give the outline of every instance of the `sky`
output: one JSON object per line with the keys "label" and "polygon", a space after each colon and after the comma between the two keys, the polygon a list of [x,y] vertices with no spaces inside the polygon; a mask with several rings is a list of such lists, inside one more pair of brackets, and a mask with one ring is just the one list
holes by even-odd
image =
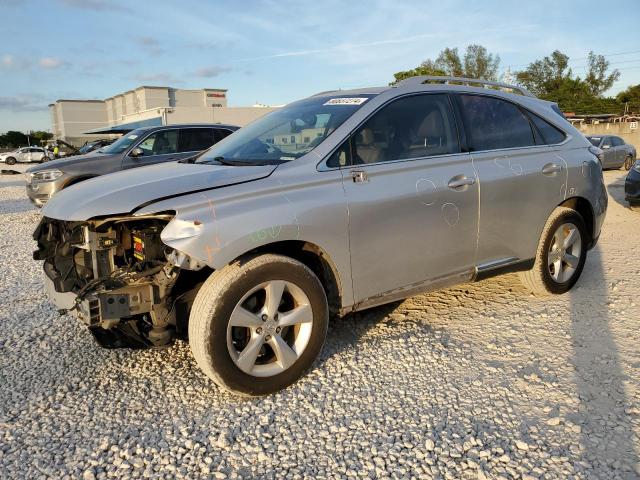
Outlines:
{"label": "sky", "polygon": [[569,55],[574,73],[584,75],[588,51],[606,55],[612,67],[621,70],[621,78],[607,94],[616,93],[640,81],[640,44],[631,40],[640,18],[640,1],[620,0],[609,12],[600,1],[545,1],[519,2],[494,0],[474,1],[388,0],[352,1],[248,1],[39,0],[0,0],[0,117],[0,131],[51,129],[47,105],[58,99],[102,99],[142,85],[172,86],[179,88],[228,88],[228,106],[248,106],[256,103],[281,105],[325,90],[387,85],[397,71],[413,68],[447,47],[465,49],[468,44],[480,44],[501,57],[500,71],[521,69],[557,49]]}

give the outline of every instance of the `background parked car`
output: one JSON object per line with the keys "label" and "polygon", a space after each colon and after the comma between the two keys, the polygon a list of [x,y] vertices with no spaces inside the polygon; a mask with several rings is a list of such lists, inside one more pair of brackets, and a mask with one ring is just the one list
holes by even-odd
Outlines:
{"label": "background parked car", "polygon": [[626,144],[622,138],[611,135],[605,135],[599,136],[591,135],[586,138],[595,146],[601,149],[603,152],[601,161],[603,169],[618,169],[622,167],[629,171],[636,159],[636,148],[632,145]]}
{"label": "background parked car", "polygon": [[625,183],[625,198],[631,206],[640,206],[640,160],[638,160],[633,166],[630,170],[626,178]]}
{"label": "background parked car", "polygon": [[7,152],[0,154],[0,160],[8,165],[13,165],[17,163],[22,163],[41,162],[46,160],[46,153],[44,149],[39,147],[22,147],[11,152]]}
{"label": "background parked car", "polygon": [[109,145],[115,141],[111,139],[101,139],[90,142],[87,142],[78,149],[78,152],[72,155],[81,155],[86,154],[104,147]]}
{"label": "background parked car", "polygon": [[31,201],[38,206],[42,206],[57,192],[71,185],[87,179],[122,170],[183,159],[194,156],[200,152],[207,149],[240,128],[232,125],[212,124],[185,124],[142,128],[134,130],[124,135],[112,144],[84,155],[76,155],[51,161],[39,166],[28,169],[25,175],[27,181],[26,192]]}

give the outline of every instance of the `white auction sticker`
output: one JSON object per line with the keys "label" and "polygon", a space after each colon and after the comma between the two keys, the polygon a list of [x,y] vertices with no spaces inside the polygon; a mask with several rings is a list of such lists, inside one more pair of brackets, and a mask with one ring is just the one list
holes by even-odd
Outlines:
{"label": "white auction sticker", "polygon": [[324,105],[360,105],[369,99],[365,97],[352,97],[350,98],[333,98],[324,103]]}

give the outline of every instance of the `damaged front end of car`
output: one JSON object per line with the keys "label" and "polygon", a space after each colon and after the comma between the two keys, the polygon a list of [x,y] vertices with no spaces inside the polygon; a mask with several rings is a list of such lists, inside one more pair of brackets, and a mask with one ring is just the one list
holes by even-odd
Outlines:
{"label": "damaged front end of car", "polygon": [[44,261],[45,284],[47,292],[61,313],[73,312],[89,329],[100,345],[107,348],[127,347],[132,348],[159,347],[170,344],[175,337],[186,335],[188,313],[198,288],[211,271],[204,264],[185,260],[185,256],[164,244],[160,237],[162,231],[174,216],[174,211],[145,216],[119,216],[81,221],[66,221],[43,217],[34,234],[39,249],[34,252],[34,259]]}

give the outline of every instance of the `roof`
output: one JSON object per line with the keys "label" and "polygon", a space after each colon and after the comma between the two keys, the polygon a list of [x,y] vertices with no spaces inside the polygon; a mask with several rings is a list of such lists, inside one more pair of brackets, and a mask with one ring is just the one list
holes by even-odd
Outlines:
{"label": "roof", "polygon": [[129,123],[97,128],[82,133],[87,134],[124,134],[136,129],[152,129],[162,127],[210,127],[225,128],[235,130],[241,128],[235,125],[216,123],[187,123],[163,125],[161,116]]}

